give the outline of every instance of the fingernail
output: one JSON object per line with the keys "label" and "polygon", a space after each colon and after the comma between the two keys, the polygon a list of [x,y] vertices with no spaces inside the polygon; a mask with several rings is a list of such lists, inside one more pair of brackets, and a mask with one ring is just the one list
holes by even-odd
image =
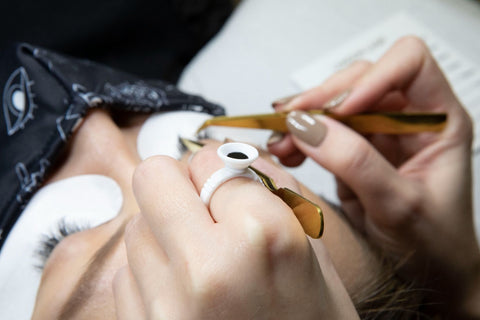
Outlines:
{"label": "fingernail", "polygon": [[275,144],[279,142],[283,139],[285,135],[282,133],[277,131],[273,131],[267,142],[267,145],[271,145]]}
{"label": "fingernail", "polygon": [[305,112],[301,111],[293,111],[288,114],[287,120],[287,126],[292,134],[301,140],[308,144],[312,146],[316,146],[320,145],[326,135],[327,129],[323,123],[316,119],[311,115]]}
{"label": "fingernail", "polygon": [[349,89],[339,94],[327,102],[323,105],[323,109],[331,109],[337,107],[347,98],[351,91],[351,89]]}
{"label": "fingernail", "polygon": [[280,98],[272,102],[272,107],[276,109],[277,108],[288,103],[300,94],[295,94],[286,97]]}

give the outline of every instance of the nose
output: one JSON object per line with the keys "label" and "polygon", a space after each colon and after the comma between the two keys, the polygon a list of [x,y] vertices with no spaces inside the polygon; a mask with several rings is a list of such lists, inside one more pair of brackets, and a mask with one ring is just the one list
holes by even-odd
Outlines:
{"label": "nose", "polygon": [[98,109],[90,112],[84,119],[74,134],[67,155],[49,182],[83,174],[96,174],[108,176],[116,181],[122,190],[124,201],[121,212],[121,214],[128,212],[138,213],[138,208],[133,193],[131,185],[131,181],[134,170],[140,161],[135,149],[131,142],[137,137],[132,137],[132,134],[136,134],[134,130],[120,128],[106,111]]}

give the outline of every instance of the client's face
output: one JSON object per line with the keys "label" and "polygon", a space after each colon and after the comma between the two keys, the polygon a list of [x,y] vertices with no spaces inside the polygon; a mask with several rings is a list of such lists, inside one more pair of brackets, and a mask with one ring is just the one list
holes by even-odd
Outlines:
{"label": "client's face", "polygon": [[[139,210],[132,191],[131,182],[133,173],[140,160],[136,147],[136,136],[146,116],[136,116],[127,121],[115,122],[106,111],[97,110],[88,115],[74,136],[69,151],[61,165],[51,177],[48,183],[69,177],[84,174],[99,174],[107,176],[115,180],[123,191],[124,202],[120,213],[113,219],[97,227],[70,235],[63,240],[56,246],[45,265],[34,312],[33,319],[115,319],[115,303],[113,298],[112,281],[117,270],[127,263],[126,255],[123,239],[123,227]],[[304,195],[320,205],[324,211],[326,227],[322,240],[325,244],[340,276],[349,292],[358,292],[366,284],[371,282],[380,267],[378,260],[368,246],[332,208],[304,188],[300,186]],[[288,173],[280,170],[270,161],[259,161],[257,168],[268,173],[280,187],[297,184]],[[313,249],[318,240],[312,240]],[[159,143],[163,142],[159,136]]]}

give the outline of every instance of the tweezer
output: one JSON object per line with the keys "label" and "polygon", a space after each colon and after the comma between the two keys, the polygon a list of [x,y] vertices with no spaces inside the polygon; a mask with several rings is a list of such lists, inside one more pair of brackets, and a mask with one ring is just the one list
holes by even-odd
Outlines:
{"label": "tweezer", "polygon": [[[256,173],[266,188],[279,197],[291,208],[296,217],[299,221],[306,234],[313,238],[319,238],[322,236],[324,228],[324,220],[323,213],[320,207],[297,193],[287,188],[278,188],[271,178],[259,170],[250,166],[248,167]],[[205,145],[200,142],[195,141],[184,138],[180,138],[181,143],[190,151],[193,153],[198,151]]]}
{"label": "tweezer", "polygon": [[[312,110],[308,113],[325,115],[335,119],[343,123],[359,133],[407,134],[428,131],[437,132],[441,131],[445,127],[447,116],[445,113],[403,113],[399,112],[371,113],[366,113],[351,115],[339,115],[319,110]],[[250,115],[238,116],[220,116],[212,118],[204,122],[202,126],[197,130],[197,134],[209,126],[223,126],[262,129],[267,129],[285,133],[289,131],[286,122],[288,112],[280,113]]]}

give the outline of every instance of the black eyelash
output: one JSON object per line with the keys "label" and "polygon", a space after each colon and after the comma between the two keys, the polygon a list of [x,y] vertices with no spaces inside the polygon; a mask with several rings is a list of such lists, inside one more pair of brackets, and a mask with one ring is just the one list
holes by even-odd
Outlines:
{"label": "black eyelash", "polygon": [[183,156],[188,150],[184,143],[183,144],[182,137],[180,136],[178,136],[177,143],[177,148],[181,156]]}
{"label": "black eyelash", "polygon": [[196,137],[199,140],[206,140],[211,139],[211,137],[209,131],[210,130],[203,130],[197,134]]}
{"label": "black eyelash", "polygon": [[63,217],[57,224],[55,230],[45,234],[41,236],[39,247],[35,250],[35,254],[39,261],[35,268],[41,271],[43,270],[46,262],[54,249],[63,239],[72,234],[89,229],[90,228],[88,224],[81,224],[66,221]]}
{"label": "black eyelash", "polygon": [[[188,149],[184,144],[181,136],[178,136],[177,143],[177,148],[181,155],[183,156],[188,150]],[[196,139],[201,140],[207,140],[211,139],[211,137],[207,131],[209,130],[203,130],[203,131],[199,133],[196,137]]]}

